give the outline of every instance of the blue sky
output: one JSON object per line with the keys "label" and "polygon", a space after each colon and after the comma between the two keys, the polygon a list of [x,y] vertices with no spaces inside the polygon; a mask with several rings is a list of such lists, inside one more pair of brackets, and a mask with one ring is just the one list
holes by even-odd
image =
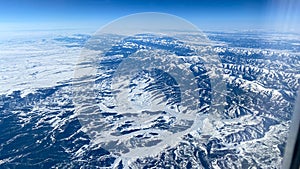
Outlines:
{"label": "blue sky", "polygon": [[28,29],[33,27],[40,28],[98,28],[113,20],[123,16],[139,12],[161,12],[173,14],[186,19],[193,23],[203,30],[218,30],[227,29],[225,30],[236,29],[244,30],[251,29],[269,29],[281,27],[285,24],[286,29],[297,29],[294,23],[299,23],[299,18],[295,18],[299,13],[300,6],[298,0],[285,0],[281,1],[271,0],[198,0],[148,0],[104,0],[100,1],[92,0],[51,0],[47,1],[37,0],[5,0],[0,2],[0,22],[1,30],[10,29]]}

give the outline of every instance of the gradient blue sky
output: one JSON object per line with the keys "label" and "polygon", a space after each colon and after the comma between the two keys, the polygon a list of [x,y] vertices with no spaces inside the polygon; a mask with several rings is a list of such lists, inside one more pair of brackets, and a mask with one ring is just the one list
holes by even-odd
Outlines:
{"label": "gradient blue sky", "polygon": [[51,0],[47,1],[39,0],[5,0],[0,2],[0,30],[15,29],[29,29],[34,27],[38,29],[47,28],[87,28],[96,29],[113,20],[123,16],[139,12],[163,12],[173,14],[186,19],[193,23],[203,30],[220,30],[224,29],[229,30],[270,29],[280,29],[285,31],[298,29],[300,4],[298,0],[284,0],[280,1],[272,0],[181,0],[183,1],[175,0],[109,0],[98,1],[94,0]]}

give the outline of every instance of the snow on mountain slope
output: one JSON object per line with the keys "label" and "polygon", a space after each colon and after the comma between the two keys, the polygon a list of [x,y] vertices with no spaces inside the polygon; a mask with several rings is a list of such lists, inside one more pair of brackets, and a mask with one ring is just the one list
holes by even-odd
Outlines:
{"label": "snow on mountain slope", "polygon": [[[281,47],[279,43],[274,43],[270,46],[254,44],[256,36],[239,33],[234,35],[210,33],[208,38],[221,41],[222,45],[216,45],[208,49],[217,52],[221,64],[216,67],[221,71],[222,81],[226,84],[225,101],[217,105],[212,105],[215,101],[217,94],[212,88],[211,74],[203,59],[181,42],[171,37],[159,38],[143,35],[129,37],[106,52],[106,57],[98,58],[98,62],[87,62],[80,65],[82,69],[90,65],[98,67],[99,74],[83,79],[75,79],[72,72],[81,47],[88,35],[55,36],[34,39],[29,42],[13,40],[9,43],[1,43],[1,76],[0,117],[0,167],[76,168],[80,166],[87,168],[98,167],[125,166],[128,160],[133,168],[162,168],[166,167],[193,168],[279,168],[282,159],[291,116],[293,112],[296,92],[299,87],[300,69],[299,49],[283,48],[289,43],[297,42],[287,40]],[[198,101],[198,111],[187,119],[197,118],[192,121],[182,120],[178,112],[183,110],[180,104],[182,96],[178,83],[168,72],[155,69],[138,71],[128,81],[127,96],[133,112],[117,110],[113,97],[111,85],[114,71],[124,58],[134,52],[152,48],[162,50],[182,61],[174,67],[187,68],[195,78]],[[94,117],[88,126],[82,124],[77,115],[74,100],[74,87],[84,84],[88,86],[91,80],[97,84],[90,89],[94,94],[91,101],[96,107],[84,107],[86,111],[93,110],[89,118]],[[149,157],[129,159],[119,159],[120,155],[137,147],[146,147],[145,152],[149,151]],[[100,140],[93,140],[86,130],[96,128],[103,133],[94,133],[96,137],[102,135],[120,139],[122,144],[111,143]],[[150,149],[164,141],[170,146]],[[97,44],[89,47],[97,54]],[[141,151],[132,151],[132,155],[138,156]],[[239,42],[234,40],[239,37],[243,37]],[[111,152],[102,147],[111,148]]]}

